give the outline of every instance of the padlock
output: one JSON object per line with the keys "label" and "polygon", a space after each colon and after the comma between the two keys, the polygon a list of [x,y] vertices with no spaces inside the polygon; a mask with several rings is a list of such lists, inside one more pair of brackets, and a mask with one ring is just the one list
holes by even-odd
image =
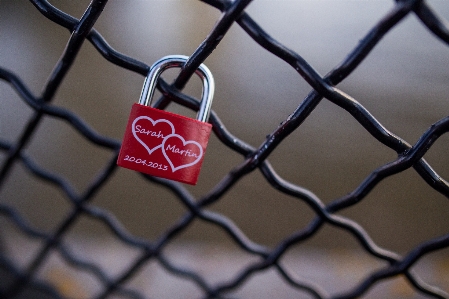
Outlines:
{"label": "padlock", "polygon": [[144,83],[140,98],[138,103],[133,104],[117,162],[119,166],[155,176],[177,181],[193,185],[197,183],[198,178],[212,127],[207,121],[209,117],[214,91],[214,79],[208,68],[202,63],[195,73],[202,79],[203,84],[202,97],[199,110],[195,119],[151,107],[151,102],[158,79],[167,68],[180,67],[187,61],[188,56],[172,55],[161,59],[152,65]]}

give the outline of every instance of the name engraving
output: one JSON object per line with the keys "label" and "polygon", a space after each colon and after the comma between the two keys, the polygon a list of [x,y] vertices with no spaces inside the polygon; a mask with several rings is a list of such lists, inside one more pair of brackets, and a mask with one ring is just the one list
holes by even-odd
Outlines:
{"label": "name engraving", "polygon": [[176,145],[172,145],[168,144],[166,148],[166,151],[170,151],[173,153],[181,155],[181,156],[192,157],[198,158],[199,157],[198,154],[195,153],[190,150],[180,150]]}
{"label": "name engraving", "polygon": [[155,132],[157,131],[148,130],[144,128],[140,125],[136,125],[135,128],[136,133],[144,134],[148,136],[159,138],[163,139],[165,136],[160,132],[162,131]]}

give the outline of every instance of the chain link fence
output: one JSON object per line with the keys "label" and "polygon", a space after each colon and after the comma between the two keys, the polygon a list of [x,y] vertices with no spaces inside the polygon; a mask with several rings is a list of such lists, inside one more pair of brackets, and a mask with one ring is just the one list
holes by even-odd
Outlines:
{"label": "chain link fence", "polygon": [[[12,138],[0,135],[0,186],[3,190],[13,183],[15,170],[24,168],[26,180],[33,180],[41,188],[56,190],[69,204],[62,213],[62,217],[49,222],[50,229],[43,229],[32,222],[10,203],[0,199],[0,224],[16,231],[20,239],[33,240],[33,250],[28,252],[25,245],[8,237],[7,229],[0,231],[0,298],[69,298],[71,283],[61,278],[63,272],[53,272],[54,279],[42,275],[42,269],[57,256],[63,266],[74,272],[85,274],[99,285],[94,293],[83,291],[82,283],[76,293],[81,298],[151,298],[158,294],[148,294],[130,283],[137,277],[151,276],[151,267],[155,264],[162,268],[165,276],[180,278],[170,288],[180,283],[180,288],[193,285],[199,298],[239,298],[238,291],[262,273],[270,271],[283,280],[282,287],[294,290],[294,298],[358,298],[367,295],[374,288],[382,288],[386,281],[401,277],[413,291],[412,295],[433,298],[449,298],[446,282],[434,283],[417,273],[413,267],[431,254],[449,250],[449,234],[431,237],[401,254],[378,245],[362,225],[346,216],[345,211],[356,208],[384,181],[407,170],[413,170],[432,191],[447,200],[449,196],[449,182],[432,167],[447,169],[447,165],[431,165],[423,158],[449,129],[449,116],[433,120],[433,124],[412,144],[391,132],[354,98],[337,87],[364,62],[383,37],[410,15],[415,15],[434,38],[449,45],[449,25],[426,1],[404,0],[394,2],[389,12],[384,15],[336,67],[324,76],[320,75],[307,60],[268,34],[246,11],[249,4],[257,5],[258,1],[242,0],[203,0],[201,5],[208,5],[221,12],[215,23],[171,84],[161,78],[158,83],[159,97],[154,106],[164,110],[172,102],[194,111],[198,109],[198,100],[182,92],[197,68],[223,43],[233,44],[226,38],[231,26],[237,25],[259,46],[289,65],[308,85],[311,90],[292,113],[267,135],[265,141],[257,148],[237,137],[238,133],[228,129],[232,124],[221,120],[214,110],[209,118],[218,145],[244,159],[238,161],[214,184],[203,183],[204,193],[198,196],[198,190],[170,181],[136,173],[131,174],[145,181],[145,197],[153,201],[165,200],[151,194],[156,187],[167,191],[182,209],[179,217],[161,230],[155,239],[141,237],[127,230],[127,223],[121,221],[107,208],[94,205],[104,190],[117,183],[114,177],[118,171],[116,163],[120,142],[117,138],[102,134],[73,110],[53,103],[59,88],[68,80],[74,80],[69,71],[87,43],[91,43],[104,60],[117,67],[139,75],[139,81],[148,73],[149,65],[113,48],[94,26],[109,2],[105,0],[92,0],[79,20],[45,0],[30,0],[28,4],[44,18],[70,31],[70,39],[40,93],[33,92],[26,80],[4,67],[0,67],[0,78],[32,111],[21,126],[13,129],[18,134]],[[376,141],[397,154],[395,159],[371,170],[349,194],[325,201],[309,190],[282,177],[268,159],[294,132],[299,130],[315,109],[329,102],[344,110]],[[211,209],[234,190],[239,183],[257,171],[266,183],[279,193],[306,204],[313,214],[306,225],[296,227],[294,231],[271,247],[252,239],[224,213]],[[358,277],[351,277],[352,286],[342,291],[329,290],[327,281],[318,282],[306,279],[288,263],[287,255],[296,247],[306,244],[326,226],[352,235],[360,249],[378,264]],[[47,120],[55,127],[66,125],[91,146],[106,152],[106,158],[94,164],[97,175],[77,189],[64,174],[48,170],[27,151],[27,147],[40,136],[39,132]],[[213,251],[196,256],[195,263],[212,263],[210,273],[221,272],[233,259],[245,266],[215,283],[210,275],[186,265],[187,256],[173,254],[170,247],[180,235],[184,234],[198,223],[211,224],[214,232],[230,241],[244,256],[231,256],[215,264]],[[105,227],[107,235],[123,248],[112,260],[124,262],[114,274],[100,260],[111,249],[106,246],[94,255],[82,239],[74,242],[67,237],[81,219],[88,219],[90,225]],[[8,242],[17,242],[15,250],[22,255],[22,260],[14,259]],[[83,156],[69,157],[68,151],[66,159],[75,169]],[[126,196],[128,186],[121,185],[123,202],[133,201]],[[205,164],[210,163],[219,153],[212,149]],[[272,298],[280,298],[281,289],[273,288]],[[52,147],[64,146],[56,142],[47,146]],[[203,174],[200,180],[207,181],[209,176]],[[245,216],[250,219],[259,217],[255,214]],[[19,196],[22,190],[18,189],[13,193]],[[270,286],[272,280],[261,283]],[[15,5],[7,1],[1,5]],[[104,112],[94,111],[98,116]],[[332,2],[327,2],[331,11]],[[133,258],[124,259],[127,254]]]}

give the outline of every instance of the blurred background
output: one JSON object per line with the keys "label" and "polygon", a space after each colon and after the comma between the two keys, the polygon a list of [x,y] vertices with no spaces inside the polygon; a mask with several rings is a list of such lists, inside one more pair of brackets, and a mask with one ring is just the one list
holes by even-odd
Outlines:
{"label": "blurred background", "polygon": [[[361,103],[390,131],[413,144],[431,124],[449,114],[449,48],[429,32],[414,15],[409,15],[385,37],[362,64],[338,87]],[[213,109],[232,134],[257,148],[294,110],[312,89],[294,69],[256,44],[238,25],[234,24],[216,49],[205,62],[215,77],[216,88]],[[395,159],[397,154],[375,140],[343,109],[323,100],[307,120],[274,151],[269,159],[277,173],[287,180],[310,190],[326,203],[352,191],[376,168]],[[342,61],[366,34],[395,4],[389,0],[367,1],[340,1],[322,0],[278,1],[258,0],[249,5],[247,13],[274,38],[305,58],[323,76]],[[95,27],[115,50],[149,64],[166,55],[175,54],[191,55],[208,34],[221,15],[215,8],[195,0],[122,0],[109,2]],[[449,200],[432,189],[411,169],[383,181],[360,203],[340,213],[361,224],[378,245],[404,254],[423,241],[449,233]],[[53,104],[73,111],[99,133],[121,141],[131,105],[138,100],[144,79],[141,75],[125,70],[106,61],[87,41],[55,97]],[[43,17],[30,2],[23,0],[0,0],[0,65],[16,74],[36,95],[40,93],[70,36],[70,32]],[[307,205],[272,188],[257,170],[243,179],[219,201],[209,208],[231,218],[251,240],[272,247],[291,234],[305,227],[316,216]],[[155,241],[187,211],[167,190],[147,182],[136,172],[119,168],[113,177],[95,198],[92,204],[111,211],[132,234]],[[63,175],[81,194],[110,158],[113,153],[91,145],[66,124],[58,120],[45,118],[25,151],[36,163],[48,170]],[[29,175],[20,165],[16,166],[0,192],[0,200],[17,208],[32,225],[50,233],[64,220],[71,208],[69,201],[57,190]],[[294,250],[316,252],[316,263],[304,269],[321,269],[331,254],[339,255],[345,265],[355,254],[365,255],[352,235],[326,225],[317,235]],[[243,161],[243,157],[231,151],[212,136],[207,151],[198,185],[185,187],[199,197],[215,186],[226,174]],[[224,248],[237,261],[236,246],[224,232],[207,223],[197,221],[172,244],[175,254],[182,256],[187,244],[204,244],[210,255],[196,252],[198,258],[206,256],[217,263],[215,248]],[[19,137],[32,111],[7,84],[0,83],[0,137],[13,143]],[[81,218],[65,237],[92,253],[97,251],[92,244],[110,235],[104,227],[86,218]],[[449,180],[449,138],[447,134],[440,138],[424,157],[444,179]],[[433,257],[438,259],[439,271],[425,264],[424,271],[431,281],[449,283],[449,251],[446,249],[425,259],[431,264]],[[53,0],[51,4],[79,19],[90,1],[71,1]],[[9,247],[27,248],[28,241],[16,236],[12,225],[0,218],[1,233],[10,236]],[[442,16],[449,19],[449,6],[445,0],[427,1]],[[184,92],[198,97],[202,90],[196,77]],[[194,116],[192,112],[171,104],[167,110]],[[23,263],[32,252],[15,252]],[[326,286],[331,290],[343,286],[337,284]],[[0,164],[6,156],[0,151]],[[301,260],[292,254],[292,260]],[[438,274],[429,274],[430,268]]]}

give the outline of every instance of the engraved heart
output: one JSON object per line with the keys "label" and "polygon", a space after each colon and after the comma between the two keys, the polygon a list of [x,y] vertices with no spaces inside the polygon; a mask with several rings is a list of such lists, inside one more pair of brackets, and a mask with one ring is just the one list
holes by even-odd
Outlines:
{"label": "engraved heart", "polygon": [[203,151],[202,147],[198,142],[191,140],[187,141],[181,136],[177,134],[170,134],[163,139],[162,146],[162,150],[163,154],[167,161],[170,165],[173,172],[177,171],[177,170],[192,166],[198,163],[201,159],[203,155]]}
{"label": "engraved heart", "polygon": [[155,121],[151,118],[147,116],[139,116],[133,121],[132,126],[132,133],[135,138],[148,152],[150,154],[162,146],[162,142],[166,136],[173,134],[175,131],[173,124],[169,121],[165,119],[159,119]]}

